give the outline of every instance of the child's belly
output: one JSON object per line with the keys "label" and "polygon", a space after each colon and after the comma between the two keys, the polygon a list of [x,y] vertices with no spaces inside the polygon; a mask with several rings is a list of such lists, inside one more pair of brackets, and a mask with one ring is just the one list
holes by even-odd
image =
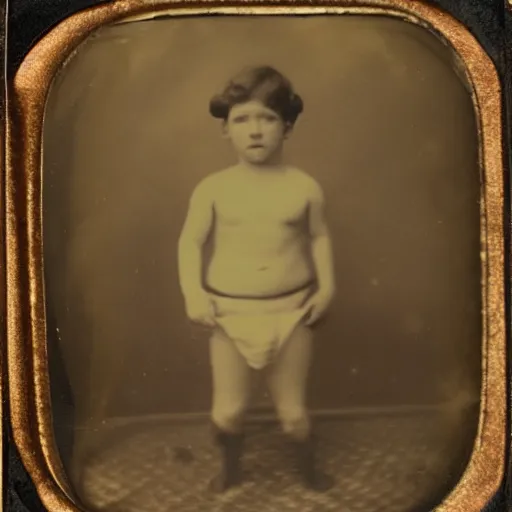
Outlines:
{"label": "child's belly", "polygon": [[215,247],[210,261],[206,270],[206,286],[214,291],[233,296],[260,297],[270,297],[286,293],[300,288],[315,280],[315,274],[308,249],[303,236],[299,236],[291,231],[282,232],[265,233],[265,237],[253,232],[234,238],[230,236],[216,236]]}

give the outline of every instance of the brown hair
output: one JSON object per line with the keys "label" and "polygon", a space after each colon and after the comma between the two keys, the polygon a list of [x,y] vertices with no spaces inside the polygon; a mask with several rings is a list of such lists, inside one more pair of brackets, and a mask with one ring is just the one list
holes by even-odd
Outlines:
{"label": "brown hair", "polygon": [[258,66],[244,69],[228,82],[222,93],[213,97],[210,102],[209,110],[213,117],[226,120],[232,107],[237,104],[256,99],[260,100],[263,104],[277,113],[286,122],[294,124],[303,109],[303,102],[300,96],[296,94],[289,80],[277,70],[270,66]]}

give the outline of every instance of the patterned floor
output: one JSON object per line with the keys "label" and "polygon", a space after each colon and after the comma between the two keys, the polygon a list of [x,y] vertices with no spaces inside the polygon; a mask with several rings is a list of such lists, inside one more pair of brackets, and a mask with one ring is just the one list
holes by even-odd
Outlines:
{"label": "patterned floor", "polygon": [[207,492],[207,482],[216,471],[218,460],[216,449],[212,446],[209,427],[203,424],[169,423],[136,424],[111,430],[83,469],[81,480],[75,487],[89,510],[114,512],[320,512],[427,512],[437,505],[458,480],[467,462],[474,434],[474,413],[442,414],[430,413],[419,414],[318,420],[317,429],[320,439],[319,454],[323,467],[336,478],[336,486],[326,494],[318,494],[304,490],[293,470],[291,453],[275,425],[267,423],[249,426],[244,460],[246,478],[242,486],[221,496],[213,496]]}

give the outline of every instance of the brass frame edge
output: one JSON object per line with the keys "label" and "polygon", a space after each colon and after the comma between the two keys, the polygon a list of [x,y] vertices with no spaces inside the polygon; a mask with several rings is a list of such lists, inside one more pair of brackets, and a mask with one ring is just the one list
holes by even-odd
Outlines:
{"label": "brass frame edge", "polygon": [[[0,153],[0,172],[2,187],[2,194],[0,198],[1,211],[0,216],[1,221],[0,230],[0,273],[4,282],[6,277],[6,269],[5,264],[6,260],[5,235],[5,187],[4,189],[6,166],[6,109],[7,51],[7,31],[8,9],[8,0],[0,0],[2,4],[3,14],[0,20],[0,67],[2,74],[0,81],[1,90],[0,95],[0,136],[1,140]],[[6,325],[6,291],[4,287],[0,301],[0,417],[0,494],[1,498],[0,505],[0,512],[6,508],[7,475],[6,471],[7,437],[8,405],[7,388],[6,339],[7,332]]]}
{"label": "brass frame edge", "polygon": [[60,67],[93,31],[106,24],[163,15],[204,14],[385,14],[415,23],[437,34],[460,58],[473,91],[473,101],[479,125],[481,162],[483,171],[482,194],[482,241],[483,297],[482,384],[479,432],[471,459],[461,480],[436,510],[440,512],[479,512],[499,488],[504,475],[506,415],[504,245],[504,198],[500,82],[494,65],[477,41],[463,25],[447,14],[418,0],[317,0],[314,6],[306,0],[271,0],[264,2],[253,0],[226,2],[183,0],[171,1],[117,0],[73,15],[62,22],[35,46],[20,66],[8,98],[8,110],[6,170],[6,208],[8,365],[11,413],[15,441],[27,470],[31,475],[44,505],[50,510],[77,511],[72,492],[66,481],[54,443],[51,423],[42,260],[41,164],[43,119],[47,95],[53,78]]}

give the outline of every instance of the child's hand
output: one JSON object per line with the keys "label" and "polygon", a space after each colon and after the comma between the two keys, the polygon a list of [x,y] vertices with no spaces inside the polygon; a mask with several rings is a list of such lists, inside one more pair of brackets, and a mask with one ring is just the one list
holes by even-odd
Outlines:
{"label": "child's hand", "polygon": [[213,305],[207,293],[202,293],[188,299],[187,301],[186,308],[187,315],[190,320],[197,323],[211,327],[215,327],[215,319],[214,321],[215,314]]}
{"label": "child's hand", "polygon": [[320,290],[313,295],[306,304],[305,308],[307,311],[305,319],[306,319],[305,324],[308,326],[315,324],[326,312],[332,301],[334,297],[334,291],[320,289]]}

